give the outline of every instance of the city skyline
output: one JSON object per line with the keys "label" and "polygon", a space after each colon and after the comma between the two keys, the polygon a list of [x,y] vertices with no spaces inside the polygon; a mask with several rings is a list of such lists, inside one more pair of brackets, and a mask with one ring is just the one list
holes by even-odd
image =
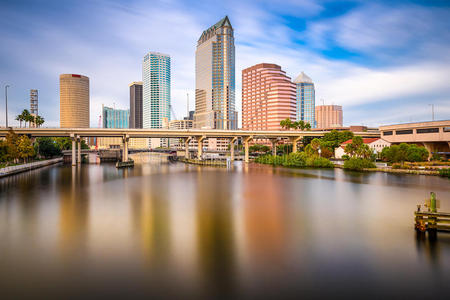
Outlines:
{"label": "city skyline", "polygon": [[[58,126],[58,75],[65,73],[86,74],[91,80],[91,107],[90,125],[96,127],[102,104],[113,98],[120,107],[127,107],[129,82],[140,79],[140,57],[150,50],[166,52],[173,57],[173,106],[177,116],[184,116],[186,92],[194,99],[194,64],[195,42],[202,30],[226,15],[230,17],[236,36],[236,72],[257,63],[265,62],[279,64],[292,79],[302,70],[314,79],[316,86],[316,103],[343,105],[346,115],[345,124],[364,124],[369,126],[431,119],[431,108],[428,104],[434,104],[436,119],[448,119],[450,115],[447,95],[449,91],[447,80],[449,73],[448,47],[450,39],[445,30],[450,8],[441,2],[432,2],[428,5],[403,1],[390,5],[382,1],[368,5],[360,3],[342,4],[304,1],[300,4],[289,3],[277,6],[269,3],[260,6],[250,2],[230,2],[216,7],[204,15],[196,13],[197,3],[188,8],[182,3],[175,1],[170,4],[171,11],[167,13],[168,4],[157,3],[142,12],[138,2],[134,2],[128,7],[119,2],[114,5],[100,1],[93,4],[74,5],[70,2],[58,7],[49,2],[41,7],[26,7],[15,3],[0,4],[3,25],[0,29],[6,46],[0,50],[0,65],[4,71],[0,75],[0,84],[9,84],[9,120],[14,125],[13,117],[27,106],[29,89],[37,88],[40,95],[40,111],[46,120],[45,126]],[[238,75],[236,82],[236,111],[241,112],[241,83]],[[26,52],[29,58],[26,65],[22,64],[23,49],[30,49],[33,42],[33,53]],[[366,24],[361,22],[369,12],[377,17]],[[152,33],[159,30],[150,43],[142,33]],[[105,16],[95,19],[92,8],[102,11]],[[156,12],[166,12],[150,21],[145,17]],[[4,96],[0,110],[0,122],[4,122]],[[63,12],[68,12],[64,19],[48,17]],[[418,18],[428,26],[414,26]],[[125,24],[139,24],[135,31]],[[108,65],[111,60],[115,61],[113,72]],[[184,29],[180,35],[175,29],[180,27]],[[80,18],[84,20],[83,25],[76,22]],[[31,8],[37,10],[31,17]],[[131,46],[123,47],[128,41]],[[122,22],[113,22],[116,18]]]}

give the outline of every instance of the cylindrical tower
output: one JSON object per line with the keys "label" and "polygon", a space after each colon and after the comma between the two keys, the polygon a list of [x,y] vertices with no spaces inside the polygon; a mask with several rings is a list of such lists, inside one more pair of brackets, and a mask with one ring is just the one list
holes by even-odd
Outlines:
{"label": "cylindrical tower", "polygon": [[89,92],[89,78],[85,76],[74,74],[62,74],[60,77],[60,128],[89,128],[90,118],[89,111],[90,107]]}

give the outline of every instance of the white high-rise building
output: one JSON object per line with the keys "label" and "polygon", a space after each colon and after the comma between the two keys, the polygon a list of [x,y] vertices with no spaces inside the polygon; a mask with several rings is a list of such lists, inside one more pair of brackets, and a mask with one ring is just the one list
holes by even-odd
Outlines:
{"label": "white high-rise building", "polygon": [[[156,52],[150,52],[144,56],[142,68],[143,94],[143,128],[162,128],[167,125],[170,120],[171,79],[171,60],[169,55]],[[149,146],[153,148],[161,146],[165,146],[167,139],[151,139]]]}

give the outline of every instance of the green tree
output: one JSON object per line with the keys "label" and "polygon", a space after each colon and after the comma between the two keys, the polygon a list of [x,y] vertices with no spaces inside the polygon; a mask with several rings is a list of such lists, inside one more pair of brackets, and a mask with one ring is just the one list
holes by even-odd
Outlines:
{"label": "green tree", "polygon": [[55,138],[55,142],[57,143],[59,148],[61,151],[66,150],[71,150],[72,148],[72,143],[71,138],[67,137],[57,137],[59,138]]}
{"label": "green tree", "polygon": [[321,143],[320,139],[316,138],[314,138],[311,142],[310,144],[313,150],[314,150],[317,154],[320,147]]}
{"label": "green tree", "polygon": [[368,156],[370,157],[371,152],[369,147],[363,143],[363,141],[362,137],[358,136],[354,136],[351,143],[347,144],[345,147],[345,153],[349,155],[351,157],[364,157]]}
{"label": "green tree", "polygon": [[25,128],[27,124],[30,120],[31,115],[29,111],[26,109],[25,108],[19,116],[21,116],[23,122],[24,120],[25,124]]}
{"label": "green tree", "polygon": [[50,158],[52,157],[61,155],[61,150],[55,140],[51,138],[45,137],[41,138],[36,139],[35,148],[36,152],[40,155],[46,158]]}
{"label": "green tree", "polygon": [[321,145],[321,157],[327,158],[331,158],[333,155],[334,154],[332,150],[330,149],[332,148],[326,147],[322,147]]}
{"label": "green tree", "polygon": [[327,146],[331,148],[333,152],[337,148],[344,142],[353,138],[354,134],[350,131],[342,131],[332,130],[331,132],[324,134],[323,141],[327,143],[328,141]]}
{"label": "green tree", "polygon": [[305,128],[305,122],[303,120],[299,120],[299,121],[294,122],[295,126],[295,129],[299,129],[303,131]]}
{"label": "green tree", "polygon": [[428,160],[429,152],[423,147],[418,146],[414,144],[409,145],[405,143],[398,145],[391,145],[393,146],[383,148],[380,154],[381,159],[388,162],[395,163],[401,163],[406,161],[413,162],[419,162]]}
{"label": "green tree", "polygon": [[349,159],[344,162],[344,169],[354,170],[358,171],[362,170],[366,168],[376,168],[376,165],[371,161],[370,160],[361,158],[354,157]]}
{"label": "green tree", "polygon": [[309,122],[305,124],[305,128],[306,130],[310,130],[311,129],[311,125]]}
{"label": "green tree", "polygon": [[37,127],[39,127],[45,122],[44,118],[38,115],[39,116],[36,116],[34,121]]}
{"label": "green tree", "polygon": [[360,158],[367,159],[371,160],[373,152],[367,144],[363,144],[359,146],[356,151],[356,156]]}
{"label": "green tree", "polygon": [[27,160],[35,155],[35,152],[30,139],[25,135],[21,135],[18,140],[17,147],[17,149],[19,153],[19,157],[23,159],[24,162],[27,162]]}
{"label": "green tree", "polygon": [[18,136],[13,130],[9,130],[6,136],[7,156],[7,160],[11,160],[15,162],[20,158],[19,153],[17,146],[19,137]]}
{"label": "green tree", "polygon": [[18,121],[19,121],[20,127],[21,129],[23,118],[22,114],[20,114],[16,116],[15,120]]}
{"label": "green tree", "polygon": [[255,144],[249,147],[249,152],[252,153],[266,153],[270,151],[270,147],[269,147],[266,145]]}
{"label": "green tree", "polygon": [[292,128],[292,124],[293,124],[291,120],[288,118],[285,119],[281,121],[280,122],[280,126],[284,129],[288,129]]}
{"label": "green tree", "polygon": [[309,136],[305,136],[302,138],[302,142],[303,146],[306,146],[311,143],[311,141],[316,137]]}
{"label": "green tree", "polygon": [[277,145],[277,154],[279,153],[283,153],[286,154],[292,152],[292,144],[281,144]]}
{"label": "green tree", "polygon": [[27,116],[27,121],[29,125],[30,128],[32,123],[35,124],[35,116],[34,116],[30,114],[30,115]]}
{"label": "green tree", "polygon": [[7,144],[5,140],[0,140],[0,162],[4,162],[8,160],[8,148]]}

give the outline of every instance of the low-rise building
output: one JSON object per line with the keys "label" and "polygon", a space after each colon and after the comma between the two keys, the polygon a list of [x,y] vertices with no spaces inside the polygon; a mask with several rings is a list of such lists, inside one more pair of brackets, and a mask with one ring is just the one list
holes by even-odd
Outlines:
{"label": "low-rise building", "polygon": [[[388,147],[392,144],[380,138],[363,138],[363,143],[368,145],[370,149],[376,153],[380,153],[381,152],[383,148]],[[342,158],[342,156],[346,154],[345,149],[346,145],[352,143],[352,139],[351,139],[342,143],[339,147],[335,149],[335,158]]]}
{"label": "low-rise building", "polygon": [[[190,129],[193,128],[193,120],[191,119],[186,119],[186,118],[182,120],[173,120],[169,122],[169,129],[178,130],[186,129]],[[184,143],[183,139],[174,138],[170,138],[169,141],[169,145],[171,148],[174,147],[178,149],[184,147]]]}
{"label": "low-rise building", "polygon": [[440,121],[419,122],[399,124],[380,126],[380,130],[382,138],[394,144],[406,143],[413,144],[422,145],[429,151],[430,156],[435,153],[450,156],[450,120],[442,120]]}

